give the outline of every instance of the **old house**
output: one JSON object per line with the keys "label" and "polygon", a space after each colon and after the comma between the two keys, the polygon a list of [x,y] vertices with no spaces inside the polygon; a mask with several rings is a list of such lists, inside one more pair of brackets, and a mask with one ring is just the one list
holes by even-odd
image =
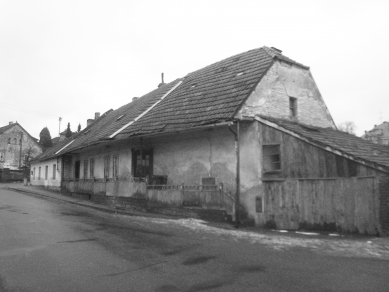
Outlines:
{"label": "old house", "polygon": [[369,131],[365,131],[365,133],[362,137],[363,139],[368,140],[374,143],[380,144],[387,145],[389,146],[389,122],[386,121],[379,125],[375,125],[373,129]]}
{"label": "old house", "polygon": [[42,148],[38,143],[36,138],[32,137],[19,123],[10,122],[9,124],[0,128],[0,164],[1,178],[4,180],[22,180],[23,176],[20,170],[25,166],[28,161],[42,153]]}
{"label": "old house", "polygon": [[[189,74],[168,84],[164,84],[147,94],[116,110],[111,110],[98,117],[82,131],[45,152],[33,162],[32,183],[87,196],[96,201],[112,204],[119,208],[134,207],[144,208],[156,211],[195,215],[211,210],[215,215],[217,210],[224,214],[252,219],[259,226],[296,229],[306,227],[330,228],[365,233],[381,233],[384,226],[377,210],[387,205],[375,202],[378,197],[385,194],[378,193],[377,186],[386,183],[380,177],[387,178],[387,164],[360,157],[351,151],[354,144],[338,147],[319,135],[323,131],[330,131],[329,137],[338,132],[308,67],[285,57],[279,49],[262,47],[226,59]],[[366,196],[376,203],[356,211],[335,208],[339,202],[344,202],[346,192],[351,197],[357,181],[367,188]],[[362,226],[359,221],[344,219],[353,212],[352,219],[363,214]],[[331,192],[337,184],[341,184],[345,192]],[[373,176],[371,180],[357,180],[359,176]],[[302,129],[316,134],[308,137]],[[312,185],[305,186],[300,181],[308,181]],[[331,193],[331,201],[327,201],[327,192]],[[322,215],[317,208],[325,210]]]}

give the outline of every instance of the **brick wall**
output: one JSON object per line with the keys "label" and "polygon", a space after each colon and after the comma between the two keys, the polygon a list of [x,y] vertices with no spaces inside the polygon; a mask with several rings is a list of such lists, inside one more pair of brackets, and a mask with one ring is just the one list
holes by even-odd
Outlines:
{"label": "brick wall", "polygon": [[379,181],[380,204],[380,220],[382,232],[385,235],[389,235],[389,176],[385,176],[387,177],[381,177]]}

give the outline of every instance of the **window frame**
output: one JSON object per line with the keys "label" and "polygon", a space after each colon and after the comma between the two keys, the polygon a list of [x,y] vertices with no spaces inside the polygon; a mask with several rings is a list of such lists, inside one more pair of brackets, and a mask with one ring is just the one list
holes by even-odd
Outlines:
{"label": "window frame", "polygon": [[55,180],[56,178],[56,164],[53,164],[53,174],[52,179]]}
{"label": "window frame", "polygon": [[90,158],[89,169],[89,177],[93,179],[94,179],[94,168],[95,160],[94,158]]}
{"label": "window frame", "polygon": [[297,116],[297,98],[293,97],[289,97],[289,114],[291,118],[296,118]]}
{"label": "window frame", "polygon": [[112,158],[112,177],[114,178],[118,178],[118,155],[113,155]]}
{"label": "window frame", "polygon": [[[132,173],[133,177],[144,178],[148,176],[152,176],[153,174],[153,148],[150,148],[146,149],[136,149],[132,149]],[[142,152],[142,156],[140,161],[142,162],[141,167],[139,167],[138,162],[138,158],[141,154]],[[144,161],[147,161],[148,161],[148,165],[144,165]],[[146,156],[149,156],[147,160],[146,160]]]}
{"label": "window frame", "polygon": [[88,178],[88,165],[89,167],[88,159],[85,159],[83,165],[84,169],[83,170],[83,177],[84,179]]}
{"label": "window frame", "polygon": [[110,157],[111,156],[108,155],[104,156],[104,178],[107,179],[109,178],[110,170]]}
{"label": "window frame", "polygon": [[[264,144],[262,147],[262,155],[263,163],[262,170],[263,168],[263,173],[280,173],[282,170],[282,163],[281,159],[282,155],[281,150],[281,145],[279,144]],[[265,153],[268,152],[273,152],[270,150],[278,150],[274,153]],[[274,160],[274,156],[278,156],[278,160]],[[277,167],[273,167],[278,164],[279,166]],[[268,150],[265,149],[270,149]]]}

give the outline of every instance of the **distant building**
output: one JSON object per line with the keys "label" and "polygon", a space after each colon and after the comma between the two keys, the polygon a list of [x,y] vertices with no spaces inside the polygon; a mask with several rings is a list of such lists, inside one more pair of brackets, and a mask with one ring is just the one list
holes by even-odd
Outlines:
{"label": "distant building", "polygon": [[8,168],[12,170],[20,169],[21,167],[25,165],[27,161],[37,156],[43,152],[42,147],[38,144],[37,139],[31,136],[22,126],[17,123],[10,122],[7,126],[0,127],[0,169]]}
{"label": "distant building", "polygon": [[365,133],[362,137],[363,139],[368,140],[374,143],[379,144],[385,145],[389,145],[389,122],[386,121],[379,125],[375,125],[373,129],[369,131],[365,131]]}

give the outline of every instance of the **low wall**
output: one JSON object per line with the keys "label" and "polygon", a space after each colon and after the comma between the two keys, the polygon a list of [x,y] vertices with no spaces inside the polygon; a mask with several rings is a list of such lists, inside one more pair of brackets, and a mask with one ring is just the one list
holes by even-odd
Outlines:
{"label": "low wall", "polygon": [[288,179],[281,181],[263,181],[264,197],[264,213],[267,225],[273,228],[297,230],[298,229],[306,229],[350,232],[355,233],[375,235],[381,234],[381,229],[379,211],[380,207],[378,183],[378,179],[374,177],[365,177],[361,178],[327,179]]}
{"label": "low wall", "polygon": [[25,175],[25,171],[21,170],[11,170],[7,168],[3,168],[5,169],[0,169],[0,182],[6,182],[19,181],[23,181]]}

